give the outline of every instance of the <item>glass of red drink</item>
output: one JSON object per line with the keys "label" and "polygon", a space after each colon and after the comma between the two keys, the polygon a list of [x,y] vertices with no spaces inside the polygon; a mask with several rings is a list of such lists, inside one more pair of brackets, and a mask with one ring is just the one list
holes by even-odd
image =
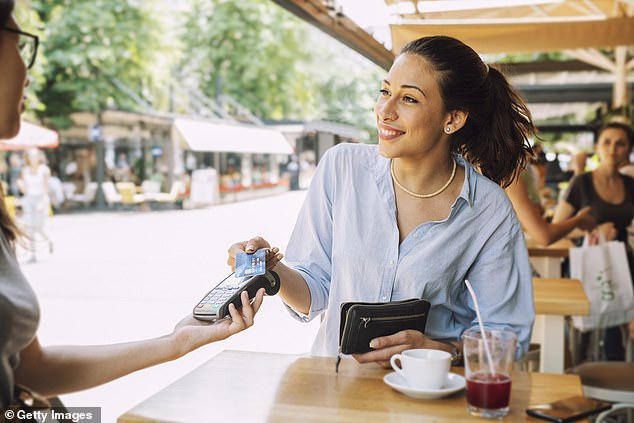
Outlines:
{"label": "glass of red drink", "polygon": [[463,340],[463,345],[465,362],[466,390],[468,409],[472,415],[491,418],[499,418],[508,414],[511,388],[511,373],[515,357],[517,338],[516,334],[509,330],[485,330],[488,353],[481,331],[477,329],[472,329],[464,333]]}

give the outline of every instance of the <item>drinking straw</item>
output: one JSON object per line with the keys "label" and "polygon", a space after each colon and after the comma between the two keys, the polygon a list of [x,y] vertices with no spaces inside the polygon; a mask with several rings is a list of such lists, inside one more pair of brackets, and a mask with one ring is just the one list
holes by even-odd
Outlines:
{"label": "drinking straw", "polygon": [[465,279],[465,283],[474,303],[476,314],[483,341],[484,341],[485,352],[489,365],[490,374],[495,375],[495,371],[488,341],[487,339],[477,300],[476,295],[471,285],[467,279]]}

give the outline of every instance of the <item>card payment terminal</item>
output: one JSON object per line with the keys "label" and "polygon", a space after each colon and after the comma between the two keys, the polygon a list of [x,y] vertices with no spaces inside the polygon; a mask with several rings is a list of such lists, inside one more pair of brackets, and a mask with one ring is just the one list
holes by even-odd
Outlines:
{"label": "card payment terminal", "polygon": [[229,314],[228,307],[232,302],[236,308],[240,308],[242,304],[240,296],[241,292],[247,291],[250,299],[254,298],[257,291],[261,288],[265,288],[267,295],[274,295],[279,291],[280,285],[280,280],[278,275],[272,271],[268,271],[260,275],[245,277],[239,280],[233,278],[227,277],[209,292],[205,296],[196,306],[193,310],[193,316],[199,320],[209,321],[223,318]]}

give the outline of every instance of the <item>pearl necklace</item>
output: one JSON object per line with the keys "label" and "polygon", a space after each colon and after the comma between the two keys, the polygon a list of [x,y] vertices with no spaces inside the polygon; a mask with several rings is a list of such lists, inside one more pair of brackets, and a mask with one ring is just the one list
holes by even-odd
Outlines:
{"label": "pearl necklace", "polygon": [[452,156],[453,166],[452,171],[450,176],[448,180],[441,188],[434,192],[429,194],[419,194],[411,191],[404,187],[398,180],[395,175],[394,168],[394,163],[392,159],[390,166],[391,175],[395,184],[402,190],[408,194],[414,197],[419,198],[430,198],[436,196],[444,191],[452,182],[454,180],[457,166],[456,160]]}

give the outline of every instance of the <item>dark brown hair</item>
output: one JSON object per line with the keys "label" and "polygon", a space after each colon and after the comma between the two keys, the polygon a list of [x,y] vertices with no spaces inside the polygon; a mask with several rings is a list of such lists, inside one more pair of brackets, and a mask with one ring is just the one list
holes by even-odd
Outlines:
{"label": "dark brown hair", "polygon": [[[11,215],[8,212],[5,201],[5,195],[3,186],[0,183],[0,229],[4,235],[9,241],[12,246],[14,246],[18,238],[22,234]],[[7,23],[14,9],[14,0],[0,0],[0,26],[5,26]],[[2,36],[2,31],[0,31],[0,36]]]}
{"label": "dark brown hair", "polygon": [[528,138],[536,132],[528,108],[519,93],[512,88],[501,72],[486,65],[473,49],[456,39],[445,36],[432,36],[414,40],[403,47],[400,54],[416,54],[425,59],[437,73],[442,98],[446,111],[459,110],[470,113],[464,126],[452,136],[452,150],[461,154],[487,177],[504,187],[510,185],[532,157],[532,152]]}
{"label": "dark brown hair", "polygon": [[623,131],[626,135],[630,151],[634,145],[634,131],[631,126],[625,123],[619,122],[610,122],[601,126],[597,131],[595,139],[595,144],[597,143],[601,135],[605,130],[610,129],[619,129]]}
{"label": "dark brown hair", "polygon": [[0,26],[5,26],[7,23],[13,11],[14,7],[14,0],[0,0]]}

